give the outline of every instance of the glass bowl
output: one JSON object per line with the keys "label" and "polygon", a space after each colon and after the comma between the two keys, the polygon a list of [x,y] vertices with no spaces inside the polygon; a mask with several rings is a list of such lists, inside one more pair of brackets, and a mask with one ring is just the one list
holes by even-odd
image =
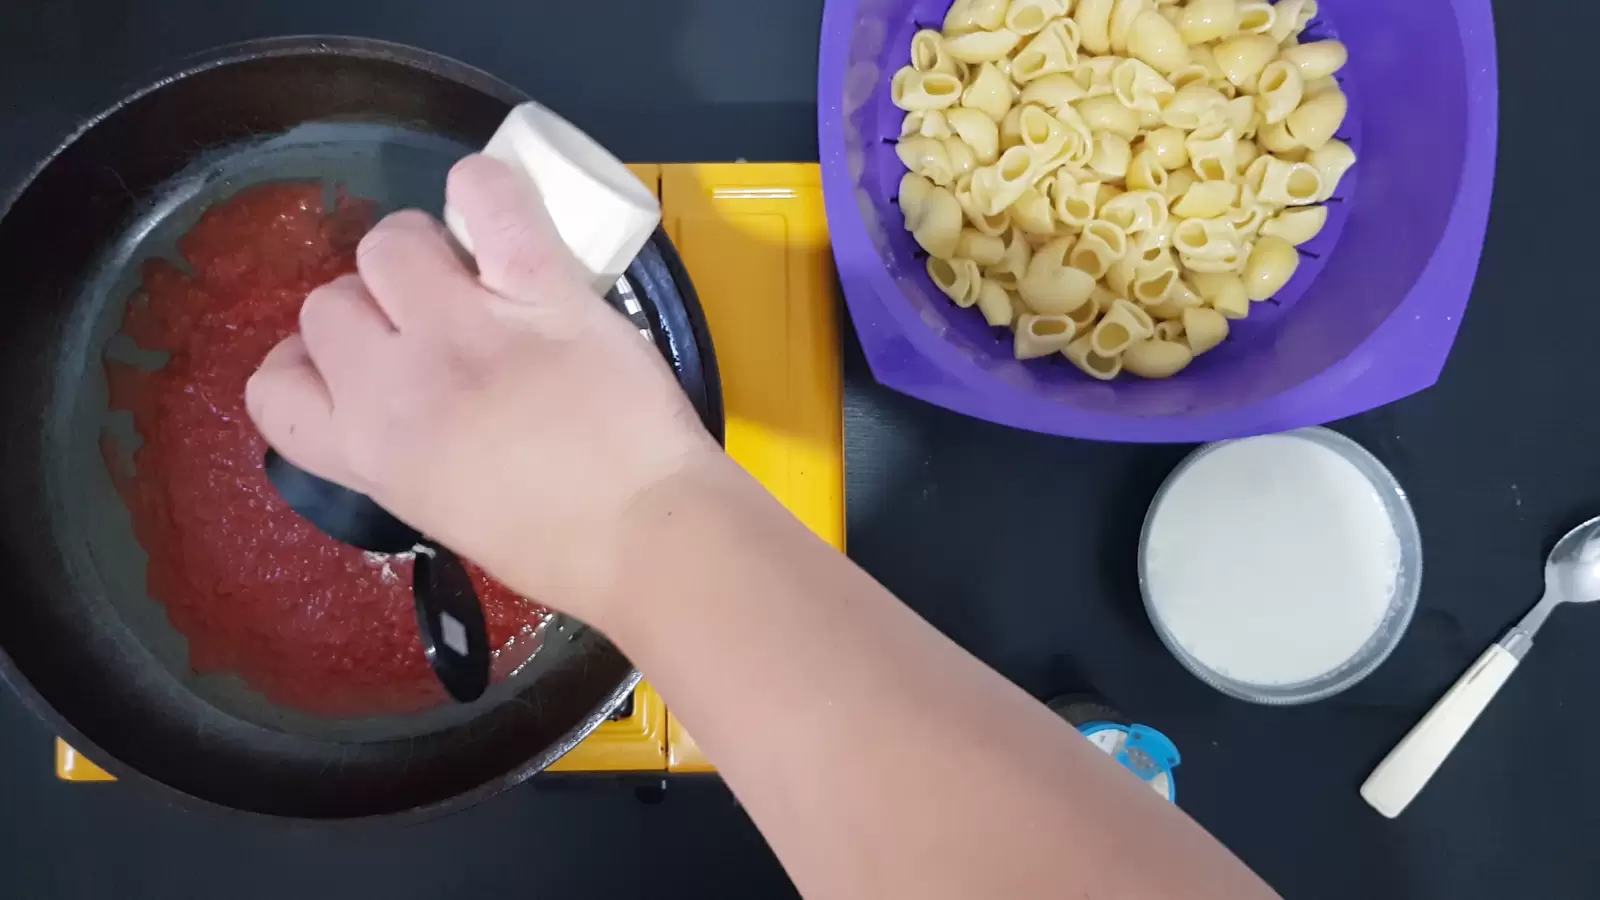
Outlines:
{"label": "glass bowl", "polygon": [[1385,616],[1371,638],[1351,657],[1331,670],[1310,680],[1287,684],[1260,684],[1238,680],[1216,671],[1185,650],[1163,622],[1151,596],[1147,567],[1147,550],[1153,517],[1173,486],[1198,460],[1232,441],[1207,444],[1185,458],[1166,479],[1147,512],[1139,546],[1139,582],[1146,611],[1160,639],[1181,664],[1202,681],[1224,694],[1246,701],[1268,705],[1296,705],[1328,698],[1353,686],[1373,672],[1398,645],[1413,618],[1420,591],[1422,572],[1422,552],[1419,528],[1405,491],[1387,468],[1365,448],[1345,436],[1326,428],[1314,427],[1285,432],[1286,436],[1308,439],[1334,451],[1353,464],[1375,488],[1389,516],[1400,544],[1400,562],[1395,589]]}

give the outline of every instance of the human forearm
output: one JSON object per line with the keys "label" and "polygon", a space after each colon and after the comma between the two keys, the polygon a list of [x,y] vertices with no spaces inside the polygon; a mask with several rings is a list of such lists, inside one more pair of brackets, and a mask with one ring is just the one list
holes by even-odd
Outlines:
{"label": "human forearm", "polygon": [[842,556],[816,539],[733,466],[706,466],[645,496],[630,516],[629,567],[617,580],[601,624],[647,672],[749,809],[803,891],[813,896],[1040,896],[1087,890],[1090,896],[1270,897],[1270,892],[1200,829],[1102,756],[1037,702],[955,646]]}
{"label": "human forearm", "polygon": [[1098,753],[1038,704],[944,638],[842,556],[813,537],[716,449],[669,369],[629,323],[594,296],[582,267],[565,252],[531,182],[492,160],[472,156],[453,169],[447,192],[472,237],[478,267],[468,270],[437,224],[416,212],[390,215],[361,241],[359,273],[313,291],[301,313],[302,334],[275,347],[246,391],[250,414],[272,446],[304,468],[356,490],[475,561],[525,595],[544,599],[605,629],[647,671],[746,804],[803,891],[815,897],[1260,897],[1268,891],[1198,828]]}

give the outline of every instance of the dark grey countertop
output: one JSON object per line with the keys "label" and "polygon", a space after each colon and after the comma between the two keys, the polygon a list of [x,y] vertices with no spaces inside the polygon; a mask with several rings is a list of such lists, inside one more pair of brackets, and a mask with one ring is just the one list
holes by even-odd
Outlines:
{"label": "dark grey countertop", "polygon": [[[1475,657],[1538,596],[1542,554],[1565,527],[1600,510],[1599,370],[1593,364],[1600,309],[1589,262],[1596,189],[1579,137],[1599,16],[1594,8],[1541,0],[1504,7],[1500,22],[1502,137],[1495,204],[1473,303],[1442,384],[1421,395],[1338,425],[1386,460],[1411,493],[1423,528],[1427,568],[1420,613],[1400,651],[1366,683],[1336,700],[1284,711],[1252,707],[1217,695],[1188,676],[1162,650],[1140,609],[1131,561],[1142,509],[1185,448],[1116,446],[1046,438],[962,418],[876,388],[853,347],[847,349],[848,494],[851,554],[942,630],[1037,696],[1091,690],[1174,737],[1186,757],[1178,773],[1182,805],[1290,898],[1576,898],[1600,896],[1600,791],[1585,758],[1600,736],[1587,686],[1600,682],[1600,611],[1566,610],[1425,795],[1397,822],[1370,812],[1355,793],[1368,770]],[[821,0],[631,0],[604,5],[420,0],[240,0],[224,11],[197,0],[14,0],[0,15],[0,177],[10,181],[73,125],[147,70],[221,42],[272,34],[349,32],[417,44],[484,67],[550,103],[630,160],[815,160],[814,52]],[[715,779],[673,779],[661,804],[641,803],[629,783],[543,779],[445,820],[403,829],[305,830],[178,812],[120,786],[63,786],[51,778],[51,733],[5,696],[0,702],[0,868],[5,897],[556,896],[786,896],[788,883],[748,821]]]}

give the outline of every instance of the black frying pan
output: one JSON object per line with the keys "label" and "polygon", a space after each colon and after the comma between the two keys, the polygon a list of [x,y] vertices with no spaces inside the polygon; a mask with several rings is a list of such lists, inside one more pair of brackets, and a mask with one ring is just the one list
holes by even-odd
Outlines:
{"label": "black frying pan", "polygon": [[[429,813],[469,804],[524,780],[566,752],[626,701],[639,676],[618,650],[583,624],[559,618],[548,627],[545,646],[524,671],[475,702],[404,717],[333,721],[274,707],[232,676],[196,676],[187,666],[183,641],[144,590],[143,557],[96,446],[109,420],[101,359],[136,283],[138,260],[166,252],[208,204],[263,180],[334,181],[388,209],[415,205],[438,213],[448,166],[487,140],[521,92],[470,67],[417,49],[351,38],[286,38],[216,50],[142,89],[86,124],[26,180],[0,214],[0,294],[6,322],[0,336],[0,562],[8,576],[0,608],[0,677],[78,749],[122,779],[155,781],[209,804],[276,816],[328,819]],[[609,299],[657,343],[714,434],[723,432],[720,390],[704,319],[675,251],[659,231]]]}

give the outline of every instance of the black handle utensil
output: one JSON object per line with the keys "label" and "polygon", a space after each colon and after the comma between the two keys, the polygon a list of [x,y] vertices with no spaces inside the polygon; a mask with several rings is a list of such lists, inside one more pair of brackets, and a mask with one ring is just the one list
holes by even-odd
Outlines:
{"label": "black handle utensil", "polygon": [[[488,682],[490,657],[483,613],[468,573],[454,554],[396,518],[370,498],[301,470],[269,449],[264,463],[269,480],[294,511],[336,540],[374,552],[390,554],[416,552],[414,596],[423,645],[432,669],[454,699],[466,703],[481,696]],[[721,442],[724,427],[721,389],[709,334],[687,275],[664,233],[659,230],[630,265],[627,275],[605,297],[606,302],[626,318],[663,354],[709,432]]]}
{"label": "black handle utensil", "polygon": [[416,553],[412,592],[424,650],[433,671],[453,699],[463,703],[478,699],[488,687],[491,653],[483,613],[469,574],[457,556],[391,515],[370,498],[302,470],[270,449],[263,463],[268,480],[296,513],[336,540],[371,552],[389,554]]}

